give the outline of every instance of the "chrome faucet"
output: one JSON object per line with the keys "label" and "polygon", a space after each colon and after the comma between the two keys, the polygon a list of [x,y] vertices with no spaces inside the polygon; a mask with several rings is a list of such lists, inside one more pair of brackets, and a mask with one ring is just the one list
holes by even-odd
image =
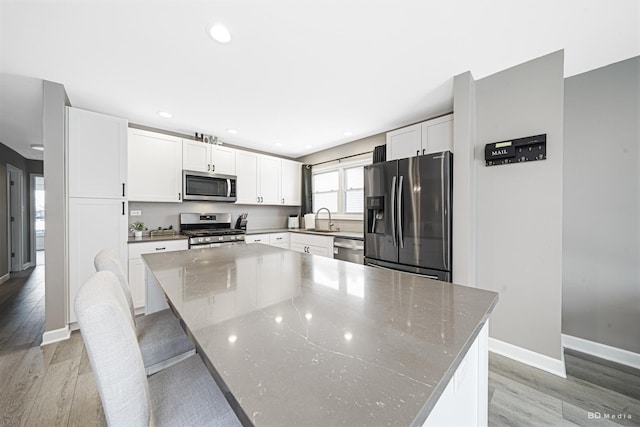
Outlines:
{"label": "chrome faucet", "polygon": [[[316,224],[317,224],[319,213],[322,210],[326,210],[329,216],[328,223],[328,230],[325,231],[332,231],[332,228],[334,225],[331,218],[331,213],[329,209],[325,207],[322,207],[318,209],[315,215]],[[316,230],[317,230],[317,225],[315,226]],[[323,230],[319,230],[317,231],[321,231]]]}

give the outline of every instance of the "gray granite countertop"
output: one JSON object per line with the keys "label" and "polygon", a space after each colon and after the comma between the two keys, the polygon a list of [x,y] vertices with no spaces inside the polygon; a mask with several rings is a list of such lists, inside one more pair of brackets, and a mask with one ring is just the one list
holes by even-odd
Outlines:
{"label": "gray granite countertop", "polygon": [[296,229],[280,228],[276,228],[274,229],[269,229],[247,230],[247,235],[256,234],[263,234],[285,232],[292,232],[306,234],[310,234],[321,235],[359,240],[364,240],[364,236],[363,232],[338,231],[332,232],[318,232],[313,230],[309,230],[300,228]]}
{"label": "gray granite countertop", "polygon": [[186,235],[178,234],[175,235],[159,236],[150,237],[149,235],[143,235],[143,237],[137,238],[130,236],[128,238],[128,243],[135,243],[148,242],[157,241],[180,240],[184,240],[189,238]]}
{"label": "gray granite countertop", "polygon": [[242,409],[240,416],[257,426],[294,425],[408,425],[426,418],[488,318],[498,298],[496,293],[297,252],[264,245],[240,245],[236,246],[142,255],[143,259],[198,345],[200,353],[223,390],[227,390]]}

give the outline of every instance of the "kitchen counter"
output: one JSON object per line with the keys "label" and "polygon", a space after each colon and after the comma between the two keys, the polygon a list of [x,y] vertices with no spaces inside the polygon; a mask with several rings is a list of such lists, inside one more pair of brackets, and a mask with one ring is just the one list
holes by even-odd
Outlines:
{"label": "kitchen counter", "polygon": [[188,236],[180,234],[175,235],[159,236],[150,237],[148,234],[140,238],[136,238],[132,236],[128,236],[128,243],[154,242],[157,241],[181,240],[188,239]]}
{"label": "kitchen counter", "polygon": [[[470,371],[467,354],[480,353],[486,369],[486,347],[476,346],[481,332],[486,339],[486,322],[498,299],[496,293],[297,252],[264,245],[240,245],[236,246],[141,255],[148,269],[148,286],[160,286],[175,311],[181,318],[205,362],[243,423],[251,425],[422,425],[431,412],[441,412],[439,399],[445,389],[449,390],[463,358],[465,372]],[[476,413],[472,407],[449,405],[446,413]],[[475,394],[486,410],[486,370],[484,374],[484,396],[481,383]],[[465,375],[476,380],[482,375]]]}
{"label": "kitchen counter", "polygon": [[329,236],[334,237],[351,239],[360,240],[364,240],[364,233],[362,232],[337,231],[333,232],[321,232],[299,228],[298,229],[280,228],[270,229],[246,230],[248,235],[255,234],[264,234],[286,232],[290,232],[306,234],[311,234]]}

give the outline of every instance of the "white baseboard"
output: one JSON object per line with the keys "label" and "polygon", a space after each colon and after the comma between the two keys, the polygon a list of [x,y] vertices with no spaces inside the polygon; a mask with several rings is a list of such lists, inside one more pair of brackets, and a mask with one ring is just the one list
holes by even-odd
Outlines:
{"label": "white baseboard", "polygon": [[42,346],[69,339],[70,335],[70,330],[68,326],[64,326],[66,327],[49,331],[45,331],[43,335],[41,347]]}
{"label": "white baseboard", "polygon": [[489,351],[499,354],[517,361],[545,371],[566,379],[566,374],[563,351],[561,353],[561,359],[559,360],[501,341],[493,338],[489,338]]}
{"label": "white baseboard", "polygon": [[568,335],[562,334],[562,343],[563,347],[569,348],[574,350],[625,365],[638,369],[640,369],[640,354],[626,350],[591,341]]}
{"label": "white baseboard", "polygon": [[0,277],[0,284],[1,284],[9,280],[10,278],[10,273],[8,273]]}

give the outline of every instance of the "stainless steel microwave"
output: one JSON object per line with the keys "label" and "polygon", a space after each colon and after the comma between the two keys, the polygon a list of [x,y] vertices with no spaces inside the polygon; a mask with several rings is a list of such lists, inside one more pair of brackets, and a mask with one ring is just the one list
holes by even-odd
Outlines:
{"label": "stainless steel microwave", "polygon": [[222,202],[236,202],[236,176],[184,170],[183,173],[183,200],[217,201]]}

